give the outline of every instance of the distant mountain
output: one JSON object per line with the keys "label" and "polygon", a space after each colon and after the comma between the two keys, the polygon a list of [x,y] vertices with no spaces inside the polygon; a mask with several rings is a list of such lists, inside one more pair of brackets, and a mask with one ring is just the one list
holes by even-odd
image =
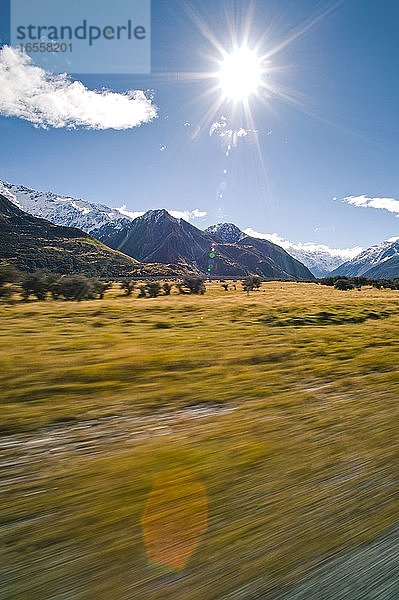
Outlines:
{"label": "distant mountain", "polygon": [[117,227],[122,227],[133,219],[118,209],[110,208],[106,206],[89,202],[85,200],[62,196],[49,192],[41,192],[22,186],[13,185],[4,181],[0,181],[0,192],[14,203],[21,209],[37,217],[46,219],[57,225],[77,228],[89,233],[109,223],[113,223]]}
{"label": "distant mountain", "polygon": [[78,229],[55,225],[43,219],[37,218],[19,209],[9,198],[0,193],[0,260],[13,264],[22,270],[30,272],[35,270],[42,269],[65,274],[80,272],[92,276],[114,277],[148,275],[171,275],[182,272],[165,265],[142,265],[136,260],[109,248],[97,240],[92,238]]}
{"label": "distant mountain", "polygon": [[213,274],[223,277],[257,274],[267,278],[296,279],[313,279],[312,275],[308,269],[284,250],[271,242],[250,237],[231,224],[202,231],[184,220],[172,217],[164,208],[160,210],[151,210],[120,228],[111,223],[93,232],[96,237],[111,247],[119,250],[143,262],[158,262],[177,263],[206,274],[209,264],[209,253],[212,246],[216,249]]}
{"label": "distant mountain", "polygon": [[245,237],[246,237],[246,234],[240,230],[237,226],[231,223],[221,223],[209,227],[204,231],[210,234],[215,241],[229,243],[236,243]]}
{"label": "distant mountain", "polygon": [[353,259],[344,263],[332,272],[331,275],[343,275],[352,277],[361,276],[365,276],[369,278],[385,278],[390,279],[399,277],[399,238],[392,238],[379,244],[373,246],[365,250]]}
{"label": "distant mountain", "polygon": [[309,243],[308,248],[306,243],[301,246],[292,244],[285,249],[294,257],[308,267],[315,277],[320,278],[328,276],[335,269],[348,259],[352,251],[337,250],[326,247],[314,245]]}
{"label": "distant mountain", "polygon": [[266,239],[282,247],[292,256],[308,267],[315,277],[321,278],[327,276],[330,272],[338,267],[343,263],[353,258],[363,250],[361,247],[356,247],[344,249],[335,248],[331,248],[325,245],[312,242],[298,243],[291,242],[281,237],[277,234],[267,234],[259,233],[251,228],[245,230],[246,234],[255,238]]}
{"label": "distant mountain", "polygon": [[145,263],[179,264],[181,268],[203,273],[207,272],[209,264],[209,253],[212,243],[218,243],[218,253],[214,263],[215,267],[214,273],[223,276],[243,276],[250,273],[255,273],[268,278],[312,278],[312,274],[306,267],[280,247],[272,242],[251,237],[231,223],[223,223],[210,227],[205,231],[201,231],[183,219],[176,219],[164,210],[152,210],[135,219],[123,209],[116,209],[74,198],[58,195],[51,192],[39,192],[26,187],[0,181],[0,192],[21,209],[37,217],[46,219],[57,225],[77,228],[88,233],[105,244]]}
{"label": "distant mountain", "polygon": [[[298,244],[294,244],[282,239],[275,242],[272,238],[268,240],[283,248],[292,256],[308,268],[314,276],[319,278],[327,276],[329,272],[336,268],[353,255],[353,250],[346,250],[332,249],[325,246],[312,243]],[[241,242],[245,237],[259,239],[269,239],[265,236],[261,237],[256,235],[251,235],[252,229],[248,229],[247,232],[243,232],[235,225],[231,223],[221,223],[208,227],[206,230],[214,239],[221,242],[234,243]]]}

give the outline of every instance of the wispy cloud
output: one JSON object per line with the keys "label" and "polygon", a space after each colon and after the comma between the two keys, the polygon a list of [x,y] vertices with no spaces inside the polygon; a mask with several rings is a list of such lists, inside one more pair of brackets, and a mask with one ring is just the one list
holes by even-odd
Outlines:
{"label": "wispy cloud", "polygon": [[364,249],[362,247],[344,248],[332,248],[326,245],[312,242],[294,243],[283,238],[278,233],[260,233],[251,228],[248,228],[244,230],[247,235],[262,239],[266,239],[278,245],[288,251],[288,252],[293,251],[310,253],[315,252],[328,254],[329,256],[336,257],[345,261],[355,257]]}
{"label": "wispy cloud", "polygon": [[369,208],[383,209],[395,214],[399,218],[399,200],[393,198],[375,197],[370,197],[363,195],[357,196],[349,196],[344,198],[343,201],[348,204],[358,207]]}
{"label": "wispy cloud", "polygon": [[38,127],[71,128],[79,127],[98,130],[112,129],[119,130],[130,129],[150,121],[156,117],[157,111],[151,100],[140,90],[118,93],[107,90],[97,91],[89,90],[79,81],[71,81],[66,74],[57,75],[36,66],[30,57],[16,49],[6,46],[0,52],[0,114],[26,120]]}
{"label": "wispy cloud", "polygon": [[213,122],[209,130],[209,135],[218,137],[220,140],[222,148],[226,154],[228,156],[232,148],[237,147],[240,138],[246,137],[249,135],[256,135],[258,130],[241,128],[235,129],[231,128],[228,124],[226,117],[221,116],[218,121]]}
{"label": "wispy cloud", "polygon": [[[208,212],[198,209],[188,210],[184,211],[169,209],[166,211],[172,216],[178,219],[182,218],[183,220],[189,221],[202,218],[206,216]],[[126,206],[127,205],[123,205],[116,209],[123,215],[131,219],[134,219],[145,214],[145,211],[129,211]]]}

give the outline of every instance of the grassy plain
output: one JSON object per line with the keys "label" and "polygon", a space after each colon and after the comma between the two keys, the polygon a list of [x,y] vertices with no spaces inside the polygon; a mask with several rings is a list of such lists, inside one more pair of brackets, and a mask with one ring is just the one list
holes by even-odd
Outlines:
{"label": "grassy plain", "polygon": [[[398,521],[399,426],[399,292],[371,289],[343,292],[314,284],[264,283],[260,292],[224,291],[214,282],[203,297],[173,295],[154,299],[123,298],[113,291],[103,300],[76,303],[57,301],[4,304],[0,305],[0,357],[2,484],[5,500],[1,514],[0,597],[9,600],[133,600],[212,600],[274,598],[283,585],[299,577],[314,564],[337,551],[367,541]],[[190,487],[189,472],[207,493],[207,526],[182,572],[159,567],[147,559],[142,518],[154,481],[160,474],[171,482],[164,495]],[[169,507],[171,517],[179,524],[178,508]],[[197,506],[188,489],[184,502]],[[159,545],[165,544],[166,532],[159,531]]]}

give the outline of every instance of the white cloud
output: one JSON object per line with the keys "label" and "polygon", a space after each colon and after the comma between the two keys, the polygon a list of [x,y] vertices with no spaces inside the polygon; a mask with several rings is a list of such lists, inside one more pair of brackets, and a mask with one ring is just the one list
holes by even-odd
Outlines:
{"label": "white cloud", "polygon": [[191,220],[205,217],[207,214],[207,212],[199,210],[200,209],[194,209],[191,211],[185,211],[171,210],[167,209],[168,213],[177,219],[181,218],[187,221]]}
{"label": "white cloud", "polygon": [[313,253],[324,253],[334,257],[336,257],[346,261],[358,255],[363,249],[362,247],[344,248],[343,249],[337,248],[331,248],[327,245],[314,243],[315,242],[295,243],[291,242],[283,238],[277,233],[260,233],[250,228],[243,230],[247,235],[262,239],[266,239],[278,245],[288,251],[306,252]]}
{"label": "white cloud", "polygon": [[150,121],[157,116],[156,108],[142,91],[129,91],[123,94],[106,90],[100,91],[89,90],[79,81],[71,81],[66,74],[57,75],[35,66],[31,58],[18,50],[5,46],[0,52],[0,114],[26,120],[38,127],[71,128],[80,127],[99,130],[110,129],[121,130],[133,128]]}
{"label": "white cloud", "polygon": [[[182,218],[187,221],[205,217],[207,214],[207,212],[196,209],[184,211],[169,209],[166,211],[172,216],[178,219]],[[129,218],[134,219],[145,214],[145,211],[128,211],[126,205],[122,205],[122,206],[116,209],[123,215]]]}
{"label": "white cloud", "polygon": [[128,211],[126,205],[122,205],[121,207],[115,209],[123,215],[131,219],[134,219],[138,217],[143,215],[146,211]]}
{"label": "white cloud", "polygon": [[343,201],[348,204],[358,207],[370,208],[383,209],[395,214],[399,217],[399,200],[392,198],[368,197],[364,195],[358,196],[349,196],[344,198]]}

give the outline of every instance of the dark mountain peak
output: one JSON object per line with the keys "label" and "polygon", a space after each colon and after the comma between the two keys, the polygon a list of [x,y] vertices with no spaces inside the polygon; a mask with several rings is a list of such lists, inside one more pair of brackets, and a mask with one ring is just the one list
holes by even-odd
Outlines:
{"label": "dark mountain peak", "polygon": [[250,274],[258,274],[265,277],[286,279],[301,278],[309,279],[313,277],[308,269],[289,255],[281,248],[265,240],[258,240],[249,237],[233,224],[223,223],[203,231],[183,219],[176,219],[165,210],[151,210],[130,223],[127,227],[119,229],[109,227],[100,229],[95,233],[96,237],[108,245],[146,263],[160,262],[187,265],[197,272],[207,273],[209,266],[209,252],[213,242],[217,242],[218,247],[212,274],[220,276],[244,276]]}
{"label": "dark mountain peak", "polygon": [[171,216],[166,209],[154,209],[148,211],[138,219],[143,222],[153,223],[157,223],[165,221],[174,222],[179,221],[172,216]]}
{"label": "dark mountain peak", "polygon": [[230,243],[235,243],[246,237],[246,234],[240,230],[237,226],[232,223],[220,223],[210,226],[205,231],[211,235],[213,239],[219,242]]}

